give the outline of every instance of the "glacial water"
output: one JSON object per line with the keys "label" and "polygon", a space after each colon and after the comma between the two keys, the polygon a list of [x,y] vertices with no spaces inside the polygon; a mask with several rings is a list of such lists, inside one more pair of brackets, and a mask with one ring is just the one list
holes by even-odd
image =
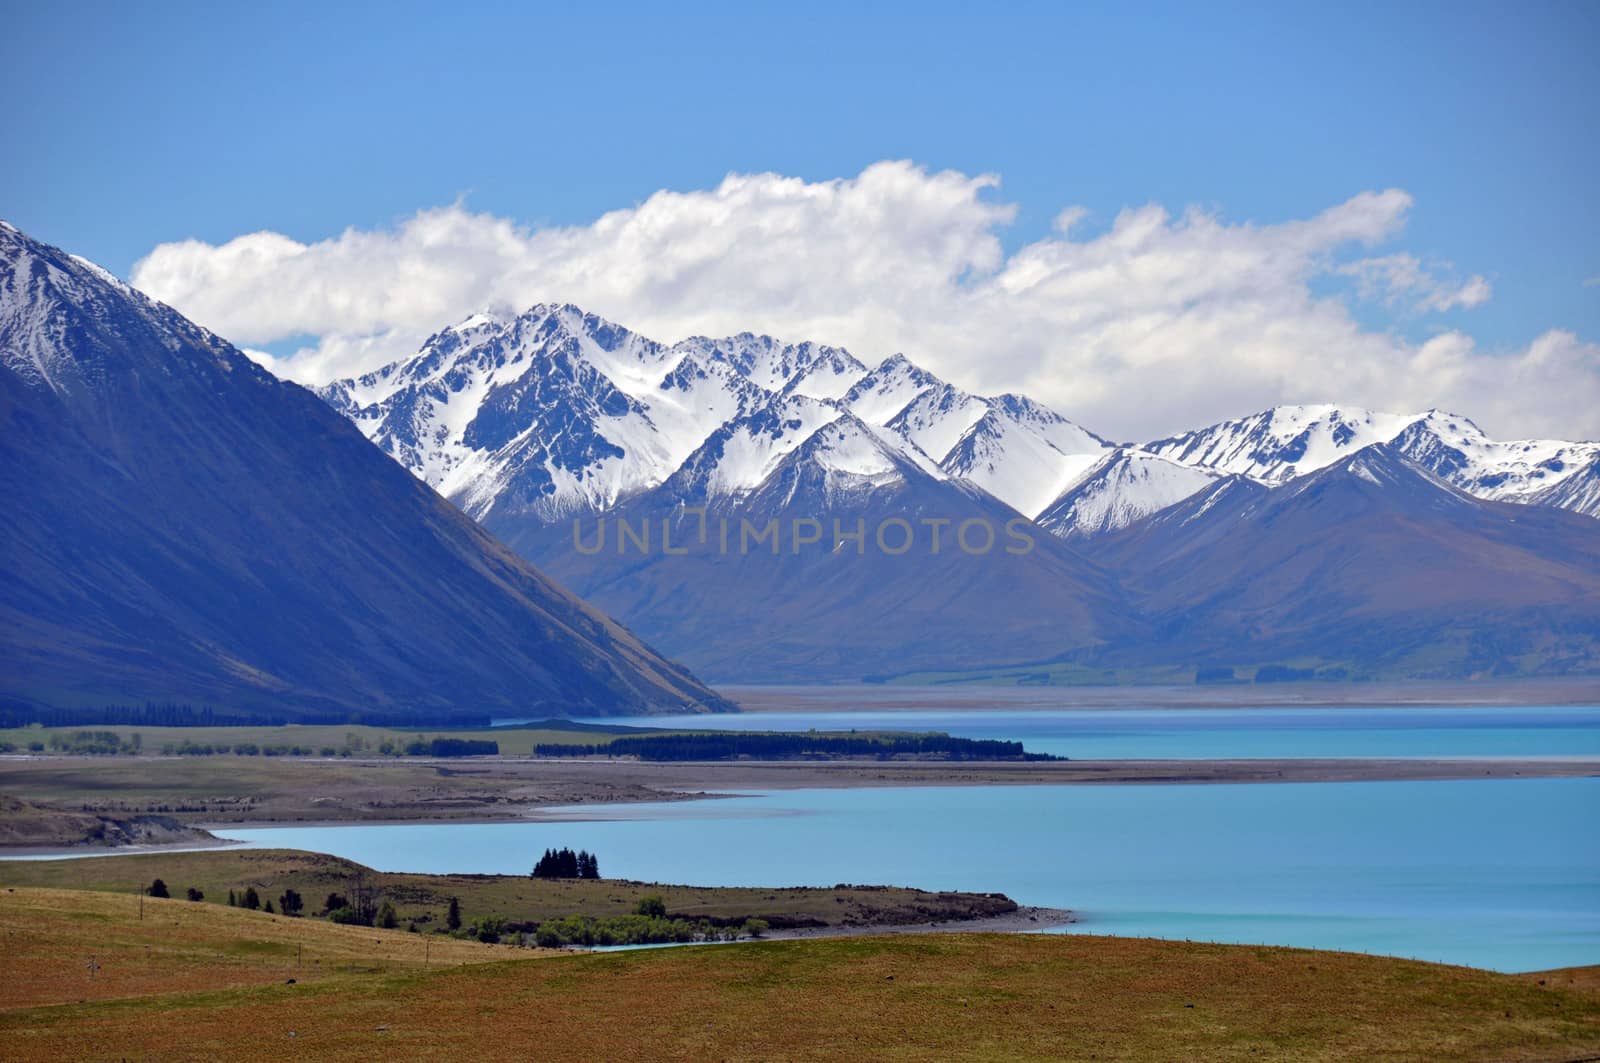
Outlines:
{"label": "glacial water", "polygon": [[552,819],[515,823],[256,828],[217,832],[248,844],[329,852],[386,870],[525,874],[544,847],[565,845],[595,850],[607,877],[715,885],[890,883],[937,889],[1001,890],[1023,903],[1072,908],[1083,921],[1068,931],[1356,950],[1515,971],[1600,962],[1600,778],[1431,782],[1085,787],[958,787],[788,791],[715,800],[557,810]]}
{"label": "glacial water", "polygon": [[1537,757],[1600,758],[1600,706],[1500,707],[1077,709],[895,710],[764,712],[739,714],[638,717],[586,721],[663,728],[745,730],[878,730],[943,731],[960,738],[1021,740],[1028,750],[1082,759],[1169,758],[1193,759],[1347,757],[1372,758]]}

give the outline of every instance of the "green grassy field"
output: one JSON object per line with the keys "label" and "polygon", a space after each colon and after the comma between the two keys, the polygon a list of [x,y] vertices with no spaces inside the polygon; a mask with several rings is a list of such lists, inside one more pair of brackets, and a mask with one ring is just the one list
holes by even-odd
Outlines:
{"label": "green grassy field", "polygon": [[[524,924],[571,915],[606,917],[630,914],[644,895],[660,894],[671,916],[736,923],[759,917],[775,928],[812,925],[843,926],[907,924],[1005,914],[1016,907],[1009,901],[984,895],[924,892],[915,889],[850,887],[836,889],[700,887],[638,883],[615,880],[536,880],[526,875],[430,875],[375,872],[350,861],[322,854],[287,850],[227,849],[181,853],[153,853],[97,859],[0,862],[0,886],[93,890],[134,895],[160,877],[177,898],[190,886],[202,890],[207,904],[223,904],[229,892],[254,888],[263,899],[274,899],[292,887],[305,899],[308,913],[319,908],[331,892],[347,893],[357,876],[394,905],[403,925],[416,920],[423,929],[441,928],[450,897],[459,898],[463,919],[498,917]],[[530,868],[538,854],[527,854]]]}
{"label": "green grassy field", "polygon": [[[935,935],[742,944],[593,955],[555,955],[279,918],[206,905],[148,901],[141,921],[135,898],[77,891],[0,890],[0,931],[6,943],[0,987],[0,1043],[7,1058],[316,1059],[889,1060],[1413,1061],[1572,1060],[1600,1054],[1600,1007],[1589,972],[1560,972],[1533,978],[1341,953],[1056,935]],[[462,951],[428,955],[429,941]]]}

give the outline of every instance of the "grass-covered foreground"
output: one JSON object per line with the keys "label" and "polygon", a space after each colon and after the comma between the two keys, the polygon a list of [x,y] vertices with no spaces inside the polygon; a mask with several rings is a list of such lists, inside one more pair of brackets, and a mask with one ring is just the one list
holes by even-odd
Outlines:
{"label": "grass-covered foreground", "polygon": [[1562,973],[1537,979],[1348,954],[1074,936],[940,935],[777,942],[594,955],[541,953],[327,924],[176,901],[146,900],[142,922],[133,897],[70,890],[0,890],[4,977],[0,982],[0,1043],[7,1058],[318,1059],[758,1059],[1543,1060],[1580,1058],[1600,1052],[1600,1006],[1591,979]]}

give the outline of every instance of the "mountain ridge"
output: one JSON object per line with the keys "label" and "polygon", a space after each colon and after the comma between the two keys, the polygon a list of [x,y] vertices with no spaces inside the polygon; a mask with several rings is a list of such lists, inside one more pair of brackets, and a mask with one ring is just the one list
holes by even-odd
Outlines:
{"label": "mountain ridge", "polygon": [[0,230],[0,485],[6,496],[0,569],[8,593],[0,604],[0,688],[8,698],[56,708],[151,702],[209,703],[224,711],[433,721],[537,710],[562,715],[726,708],[728,703],[619,625],[565,592],[379,451],[350,423],[300,386],[279,380],[232,346],[100,271],[7,225]]}
{"label": "mountain ridge", "polygon": [[[1494,441],[1464,417],[1437,410],[1398,415],[1338,404],[1283,406],[1142,444],[1115,444],[1021,394],[978,396],[946,382],[897,353],[871,366],[842,348],[744,333],[720,339],[698,336],[667,346],[571,305],[540,304],[520,315],[475,315],[430,337],[419,354],[359,378],[336,381],[318,391],[375,442],[476,517],[498,506],[548,521],[601,512],[664,482],[720,431],[781,399],[806,400],[856,415],[909,455],[975,485],[1065,539],[1107,533],[1150,511],[1153,501],[1175,502],[1178,484],[1203,485],[1202,476],[1166,474],[1164,494],[1128,469],[1162,470],[1144,454],[1205,474],[1242,474],[1275,487],[1316,471],[1363,446],[1397,441],[1413,460],[1483,499],[1563,507],[1600,518],[1600,443],[1547,440]],[[1122,475],[1108,478],[1102,465],[1120,448],[1127,459]],[[531,391],[549,400],[510,406],[506,397]],[[454,356],[455,369],[441,373],[429,368]],[[1080,510],[1095,517],[1080,527],[1073,518]],[[500,431],[485,432],[477,421],[498,422]],[[487,370],[468,363],[496,358]]]}

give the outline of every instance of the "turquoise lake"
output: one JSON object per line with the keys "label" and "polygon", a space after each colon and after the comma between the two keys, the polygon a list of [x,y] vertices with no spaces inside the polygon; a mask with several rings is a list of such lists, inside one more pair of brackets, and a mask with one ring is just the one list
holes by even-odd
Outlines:
{"label": "turquoise lake", "polygon": [[1600,778],[1436,782],[1080,787],[948,787],[786,791],[713,800],[558,810],[552,820],[488,824],[437,824],[231,829],[216,833],[251,844],[335,853],[384,870],[525,874],[544,847],[565,845],[596,851],[606,877],[713,885],[828,885],[849,882],[1005,892],[1022,903],[1072,908],[1083,921],[1070,931],[1356,950],[1513,971],[1600,963]]}
{"label": "turquoise lake", "polygon": [[1021,740],[1029,751],[1086,759],[1167,758],[1186,759],[1312,757],[1600,757],[1600,707],[1474,707],[1171,709],[1050,709],[955,711],[813,711],[655,717],[613,718],[586,722],[689,729],[758,730],[934,730],[965,738]]}

